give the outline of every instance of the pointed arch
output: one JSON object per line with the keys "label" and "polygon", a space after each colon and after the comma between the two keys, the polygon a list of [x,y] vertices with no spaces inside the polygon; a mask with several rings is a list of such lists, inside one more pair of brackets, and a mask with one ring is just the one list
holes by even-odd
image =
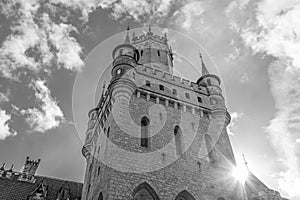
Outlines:
{"label": "pointed arch", "polygon": [[184,190],[180,192],[175,198],[175,200],[196,200],[188,191]]}
{"label": "pointed arch", "polygon": [[149,126],[150,122],[150,121],[145,115],[141,120],[141,146],[143,147],[147,147],[149,146],[148,131]]}
{"label": "pointed arch", "polygon": [[98,200],[103,200],[103,193],[101,191],[98,198]]}
{"label": "pointed arch", "polygon": [[148,183],[144,182],[143,182],[134,189],[133,198],[133,200],[159,200],[159,198],[156,192],[155,191]]}
{"label": "pointed arch", "polygon": [[183,151],[183,142],[182,131],[181,129],[177,124],[174,128],[175,143],[176,151],[176,155],[182,155]]}
{"label": "pointed arch", "polygon": [[211,137],[207,134],[205,134],[205,141],[208,154],[209,160],[212,164],[213,163],[216,161],[216,156],[215,149],[214,149]]}

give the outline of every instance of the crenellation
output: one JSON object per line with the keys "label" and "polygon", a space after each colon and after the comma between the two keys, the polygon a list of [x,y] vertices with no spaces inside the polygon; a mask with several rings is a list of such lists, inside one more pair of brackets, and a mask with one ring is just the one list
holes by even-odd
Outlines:
{"label": "crenellation", "polygon": [[174,83],[179,85],[180,83],[181,85],[181,78],[177,76],[173,76],[173,79]]}
{"label": "crenellation", "polygon": [[181,81],[182,84],[187,87],[191,87],[191,85],[190,81],[182,78]]}

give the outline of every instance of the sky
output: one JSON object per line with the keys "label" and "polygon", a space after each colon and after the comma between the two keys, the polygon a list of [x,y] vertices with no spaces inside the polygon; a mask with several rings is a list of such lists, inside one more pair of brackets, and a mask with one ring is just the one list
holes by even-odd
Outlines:
{"label": "sky", "polygon": [[[106,44],[107,39],[125,30],[128,23],[132,29],[150,25],[174,30],[186,35],[202,46],[209,54],[214,63],[221,78],[226,95],[226,104],[232,117],[228,130],[237,161],[242,164],[242,153],[245,154],[250,170],[260,178],[269,187],[280,191],[282,195],[294,199],[300,199],[300,192],[296,187],[300,185],[300,117],[300,56],[300,0],[294,0],[124,0],[5,0],[0,3],[0,162],[6,162],[8,167],[13,163],[16,170],[21,170],[26,156],[36,159],[42,158],[38,174],[83,182],[85,161],[81,153],[82,142],[80,137],[83,131],[77,127],[72,106],[80,97],[74,99],[74,87],[77,83],[77,77],[87,72],[88,55],[95,53],[94,49],[99,44]],[[81,109],[82,121],[87,122],[87,108],[93,108],[92,97],[80,98],[86,105]],[[193,74],[184,73],[185,77],[195,81]],[[189,55],[199,53],[186,50]],[[197,59],[192,59],[193,63],[197,66]],[[107,67],[108,62],[98,68]],[[112,49],[106,48],[109,54]],[[189,49],[187,45],[182,49]]]}

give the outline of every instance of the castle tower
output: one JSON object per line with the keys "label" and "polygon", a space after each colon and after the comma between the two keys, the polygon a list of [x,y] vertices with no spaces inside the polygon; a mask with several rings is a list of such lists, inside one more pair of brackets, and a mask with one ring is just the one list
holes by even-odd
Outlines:
{"label": "castle tower", "polygon": [[220,85],[221,81],[219,77],[209,73],[201,56],[203,74],[195,83],[173,75],[172,53],[167,42],[167,36],[158,36],[149,28],[148,32],[139,36],[133,35],[132,41],[129,39],[128,32],[123,44],[118,45],[112,52],[113,64],[111,73],[112,77],[96,108],[92,109],[89,113],[88,128],[86,132],[86,140],[82,150],[87,162],[82,200],[102,199],[110,200],[119,199],[142,200],[175,200],[238,199],[235,186],[231,175],[231,168],[236,163],[226,129],[230,119]]}

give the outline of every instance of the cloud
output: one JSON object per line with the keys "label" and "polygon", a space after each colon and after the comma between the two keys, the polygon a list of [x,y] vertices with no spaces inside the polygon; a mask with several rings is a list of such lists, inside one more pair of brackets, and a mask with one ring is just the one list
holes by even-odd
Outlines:
{"label": "cloud", "polygon": [[9,94],[10,93],[5,94],[1,92],[0,93],[0,103],[4,102],[8,102],[9,100],[8,96]]}
{"label": "cloud", "polygon": [[[177,11],[173,14],[175,18],[176,24],[180,24],[181,28],[188,30],[190,29],[194,20],[197,19],[204,14],[205,10],[207,9],[207,5],[205,2],[201,1],[190,1],[190,2],[184,5],[181,9]],[[199,26],[199,25],[200,24],[196,25]]]}
{"label": "cloud", "polygon": [[7,112],[1,109],[0,110],[0,140],[3,140],[10,136],[15,136],[17,133],[15,131],[11,131],[8,125],[8,123],[11,119],[11,115],[6,113]]}
{"label": "cloud", "polygon": [[58,105],[57,101],[51,97],[51,93],[49,89],[49,88],[46,87],[45,82],[46,81],[38,80],[34,82],[33,83],[31,87],[35,90],[35,95],[38,103],[40,107],[40,109],[34,108],[30,108],[25,110],[21,110],[20,113],[26,117],[26,122],[32,127],[34,131],[43,132],[54,128],[59,126],[60,123],[64,121],[64,115],[62,111]]}
{"label": "cloud", "polygon": [[[12,21],[11,33],[2,44],[0,50],[0,68],[3,76],[10,78],[15,78],[14,73],[17,69],[24,68],[34,72],[38,72],[42,70],[48,71],[50,67],[55,66],[54,62],[57,61],[61,66],[71,70],[80,70],[83,66],[83,62],[80,57],[83,49],[81,47],[74,37],[70,36],[72,32],[76,31],[76,29],[73,25],[64,23],[64,18],[62,17],[56,20],[52,20],[50,16],[56,15],[49,5],[40,1],[30,0],[16,0],[14,1],[8,1],[0,3],[1,7],[1,11],[6,17]],[[65,59],[68,57],[73,59]]]}
{"label": "cloud", "polygon": [[240,119],[243,115],[243,113],[233,112],[234,113],[230,113],[231,118],[231,122],[230,123],[227,127],[227,130],[228,134],[234,136],[232,135],[236,135],[232,132],[234,132],[235,129],[236,131],[237,126],[236,128],[236,124],[239,118]]}
{"label": "cloud", "polygon": [[[296,186],[300,184],[299,146],[295,142],[299,137],[300,127],[299,123],[300,107],[299,98],[300,100],[300,80],[299,76],[300,72],[300,4],[299,0],[280,0],[276,1],[268,0],[262,0],[257,2],[253,2],[249,1],[236,11],[237,6],[228,8],[228,13],[235,10],[236,18],[232,23],[235,24],[234,30],[240,33],[242,39],[245,45],[251,47],[254,53],[259,53],[265,55],[270,55],[274,57],[274,61],[270,65],[268,70],[271,90],[275,103],[276,112],[267,129],[272,144],[284,169],[280,174],[278,182],[279,187],[283,194],[295,199],[300,197],[300,193]],[[231,13],[230,16],[235,16]]]}

